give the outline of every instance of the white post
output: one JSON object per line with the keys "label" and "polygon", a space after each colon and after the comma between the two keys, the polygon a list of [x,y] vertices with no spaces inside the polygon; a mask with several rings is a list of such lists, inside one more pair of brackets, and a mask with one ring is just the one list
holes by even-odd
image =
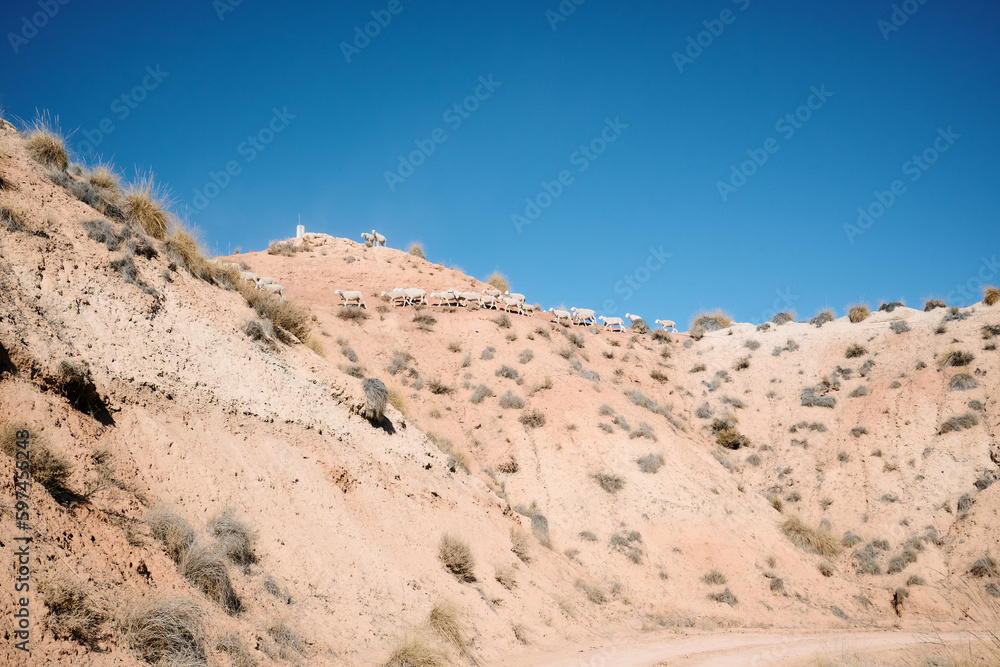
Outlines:
{"label": "white post", "polygon": [[299,239],[303,239],[305,231],[305,229],[304,225],[298,224],[297,227],[296,238]]}

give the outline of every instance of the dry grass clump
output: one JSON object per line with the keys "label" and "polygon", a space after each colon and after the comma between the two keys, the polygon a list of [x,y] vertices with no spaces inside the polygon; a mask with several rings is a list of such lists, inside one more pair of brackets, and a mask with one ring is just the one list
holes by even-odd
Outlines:
{"label": "dry grass clump", "polygon": [[543,413],[536,409],[532,409],[522,413],[519,418],[519,422],[526,428],[538,428],[544,426],[546,422],[546,418]]}
{"label": "dry grass clump", "polygon": [[213,265],[204,257],[194,236],[190,232],[178,226],[165,242],[165,247],[168,253],[194,276],[207,280],[211,280]]}
{"label": "dry grass clump", "polygon": [[937,362],[940,368],[953,367],[961,367],[969,365],[975,358],[973,354],[958,350],[953,349],[949,349],[938,355]]}
{"label": "dry grass clump", "polygon": [[105,244],[109,251],[114,251],[118,250],[121,240],[118,234],[107,219],[103,218],[96,218],[83,221],[81,225],[86,232],[88,237],[92,240]]}
{"label": "dry grass clump", "polygon": [[187,599],[167,599],[151,596],[127,605],[119,623],[119,628],[133,653],[139,658],[151,664],[192,666],[207,664],[203,643],[203,612],[197,604]]}
{"label": "dry grass clump", "polygon": [[988,306],[992,306],[999,302],[1000,302],[1000,288],[993,286],[983,286],[984,295],[983,302]]}
{"label": "dry grass clump", "polygon": [[279,648],[279,657],[284,660],[294,658],[294,654],[304,654],[304,644],[297,634],[286,622],[280,620],[272,623],[267,630],[268,635],[275,641]]}
{"label": "dry grass clump", "polygon": [[393,649],[388,659],[381,667],[443,667],[446,657],[442,651],[432,645],[422,636],[413,632],[409,632],[399,639]]}
{"label": "dry grass clump", "polygon": [[795,321],[795,311],[789,311],[778,313],[772,317],[771,322],[779,326],[783,324]]}
{"label": "dry grass clump", "polygon": [[500,398],[499,403],[502,408],[509,409],[522,409],[525,405],[524,400],[508,391]]}
{"label": "dry grass clump", "polygon": [[69,165],[69,160],[64,139],[56,128],[58,117],[54,120],[46,113],[38,115],[26,131],[24,141],[27,149],[32,158],[44,165],[65,171]]}
{"label": "dry grass clump", "polygon": [[88,584],[66,571],[60,571],[39,580],[38,588],[39,595],[49,611],[46,621],[47,628],[58,638],[69,639],[86,644],[92,644],[97,638],[98,629],[104,617],[98,606],[91,597]]}
{"label": "dry grass clump", "polygon": [[483,384],[480,384],[475,390],[470,400],[473,404],[481,404],[485,398],[494,396],[494,392],[490,388]]}
{"label": "dry grass clump", "polygon": [[865,347],[859,344],[855,343],[848,347],[845,353],[846,358],[851,359],[860,357],[866,355],[868,351]]}
{"label": "dry grass clump", "polygon": [[943,422],[939,430],[939,434],[943,434],[955,431],[959,431],[971,428],[979,424],[978,417],[972,412],[968,412],[960,416],[953,416]]}
{"label": "dry grass clump", "polygon": [[739,432],[735,425],[736,419],[734,415],[728,413],[723,419],[714,419],[711,427],[712,431],[716,438],[717,444],[728,449],[735,450],[752,445],[749,438]]}
{"label": "dry grass clump", "polygon": [[[28,452],[30,457],[30,469],[31,479],[41,485],[51,493],[57,492],[63,489],[73,470],[71,462],[64,455],[52,449],[46,437],[26,423],[17,422],[6,425],[0,432],[0,449],[9,456],[16,459],[16,454],[19,450]],[[19,448],[18,442],[23,443]]]}
{"label": "dry grass clump", "polygon": [[147,515],[146,521],[150,527],[153,537],[162,543],[168,556],[176,562],[180,561],[185,551],[194,543],[195,537],[194,532],[189,523],[183,518],[161,505],[157,505],[150,509]]}
{"label": "dry grass clump", "polygon": [[205,593],[207,597],[221,606],[231,615],[240,611],[242,606],[232,586],[225,562],[220,554],[213,548],[196,541],[184,551],[178,564],[179,571],[186,579]]}
{"label": "dry grass clump", "polygon": [[781,530],[792,543],[805,551],[829,557],[834,557],[839,553],[840,547],[837,540],[826,527],[814,528],[807,525],[797,516],[788,517],[781,525]]}
{"label": "dry grass clump", "polygon": [[972,375],[967,373],[959,373],[951,378],[949,382],[949,391],[964,391],[974,389],[978,387],[978,383]]}
{"label": "dry grass clump", "polygon": [[603,590],[599,586],[591,584],[582,579],[578,579],[575,583],[576,588],[580,589],[593,604],[601,605],[607,602],[607,597]]}
{"label": "dry grass clump", "polygon": [[412,242],[407,249],[407,254],[417,257],[421,259],[425,259],[425,255],[424,250],[422,243],[418,242]]}
{"label": "dry grass clump", "polygon": [[439,395],[449,395],[454,392],[454,388],[444,384],[444,383],[437,379],[431,379],[427,381],[427,385],[432,394]]}
{"label": "dry grass clump", "polygon": [[821,388],[806,387],[801,392],[801,405],[807,407],[820,407],[833,408],[836,404],[836,398],[833,396],[825,395],[825,390]]}
{"label": "dry grass clump", "polygon": [[923,311],[928,312],[937,308],[947,308],[946,302],[940,299],[935,299],[927,299],[924,304]]}
{"label": "dry grass clump", "polygon": [[911,330],[909,326],[905,321],[901,320],[897,320],[890,323],[890,328],[894,333],[899,334],[908,332]]}
{"label": "dry grass clump", "polygon": [[26,231],[28,227],[27,217],[23,212],[3,204],[0,208],[0,220],[7,231],[13,232]]}
{"label": "dry grass clump", "polygon": [[714,569],[701,578],[704,583],[711,585],[725,585],[727,582],[726,577],[722,573]]}
{"label": "dry grass clump", "polygon": [[734,363],[733,368],[736,371],[740,371],[746,369],[750,367],[750,356],[745,356],[740,358]]}
{"label": "dry grass clump", "polygon": [[728,587],[723,592],[710,593],[707,597],[711,600],[717,602],[724,603],[734,607],[738,604],[738,600]]}
{"label": "dry grass clump", "polygon": [[825,323],[833,321],[836,317],[835,312],[831,309],[827,308],[819,312],[816,316],[811,319],[809,323],[816,326],[817,328],[821,327]]}
{"label": "dry grass clump", "polygon": [[870,310],[867,304],[857,304],[849,307],[849,318],[852,323],[859,323],[868,318],[870,314]]}
{"label": "dry grass clump", "polygon": [[530,552],[530,541],[527,534],[523,531],[519,530],[515,528],[511,528],[510,532],[511,546],[511,550],[523,563],[529,563],[531,559]]}
{"label": "dry grass clump", "polygon": [[302,252],[313,252],[313,247],[304,240],[292,239],[288,239],[283,241],[270,241],[267,251],[269,255],[293,256],[297,253]]}
{"label": "dry grass clump", "polygon": [[100,162],[90,167],[85,174],[86,181],[94,187],[104,191],[113,198],[117,196],[120,190],[121,184],[121,179],[119,175],[110,164]]}
{"label": "dry grass clump", "polygon": [[170,221],[168,211],[170,200],[163,188],[155,184],[152,174],[138,176],[136,180],[126,186],[121,198],[121,209],[127,221],[140,229],[153,238],[160,240],[164,240]]}
{"label": "dry grass clump", "polygon": [[461,582],[475,582],[476,578],[474,574],[474,560],[471,550],[467,544],[459,538],[446,532],[439,541],[438,555],[445,568]]}
{"label": "dry grass clump", "polygon": [[732,326],[733,322],[730,316],[720,309],[710,312],[703,312],[696,316],[692,321],[690,327],[691,330],[698,328],[706,332],[724,329]]}
{"label": "dry grass clump", "polygon": [[346,306],[337,310],[337,318],[344,321],[351,321],[359,324],[369,319],[370,316],[366,309],[352,306]]}
{"label": "dry grass clump", "polygon": [[258,667],[258,662],[244,643],[236,633],[228,633],[220,636],[215,645],[217,651],[227,654],[231,662],[233,667]]}
{"label": "dry grass clump", "polygon": [[244,298],[249,306],[254,309],[260,318],[269,320],[275,328],[275,334],[283,343],[290,344],[296,339],[302,341],[308,338],[310,331],[310,320],[308,310],[292,302],[277,299],[266,293],[258,290],[251,284],[240,281],[236,288]]}
{"label": "dry grass clump", "polygon": [[255,545],[256,537],[248,524],[236,518],[232,510],[227,508],[209,520],[207,527],[211,535],[216,538],[223,552],[233,563],[245,567],[256,562]]}
{"label": "dry grass clump", "polygon": [[642,564],[643,550],[637,545],[643,542],[641,535],[638,531],[623,531],[613,534],[609,540],[609,545],[612,549],[625,555],[629,560],[635,564]]}
{"label": "dry grass clump", "polygon": [[648,474],[655,474],[664,463],[665,462],[664,457],[660,454],[655,454],[651,453],[636,460],[641,471]]}
{"label": "dry grass clump", "polygon": [[997,577],[1000,573],[997,563],[988,553],[974,562],[968,571],[969,575],[978,578],[992,578]]}
{"label": "dry grass clump", "polygon": [[498,271],[494,271],[487,279],[486,282],[494,288],[503,292],[509,291],[510,287],[508,278]]}
{"label": "dry grass clump", "polygon": [[599,473],[593,474],[592,477],[606,492],[614,494],[624,488],[625,482],[622,477],[609,473]]}
{"label": "dry grass clump", "polygon": [[459,620],[459,611],[452,602],[440,601],[433,606],[428,618],[428,625],[443,639],[457,648],[462,655],[468,655],[468,645],[463,628]]}

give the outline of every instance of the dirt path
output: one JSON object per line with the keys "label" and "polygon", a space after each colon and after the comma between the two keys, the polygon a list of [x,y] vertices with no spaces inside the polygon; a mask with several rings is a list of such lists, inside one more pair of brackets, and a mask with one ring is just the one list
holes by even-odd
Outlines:
{"label": "dirt path", "polygon": [[696,667],[732,667],[784,665],[823,655],[834,657],[847,654],[903,648],[924,644],[950,643],[968,639],[970,635],[960,634],[937,635],[901,632],[870,632],[860,633],[794,634],[750,633],[680,637],[646,644],[616,646],[570,653],[566,649],[543,656],[537,655],[503,662],[504,667],[531,667],[545,665],[551,667],[654,667],[659,666]]}

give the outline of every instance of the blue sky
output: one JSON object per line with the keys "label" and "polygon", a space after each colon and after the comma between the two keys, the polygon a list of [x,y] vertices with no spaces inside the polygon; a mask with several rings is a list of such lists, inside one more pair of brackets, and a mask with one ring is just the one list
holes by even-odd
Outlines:
{"label": "blue sky", "polygon": [[963,304],[977,301],[982,280],[1000,284],[997,181],[1000,150],[1000,7],[994,2],[764,2],[757,0],[698,2],[555,0],[462,2],[417,0],[298,4],[290,8],[246,0],[207,0],[160,3],[7,0],[1,9],[0,101],[8,117],[30,119],[38,108],[53,112],[83,161],[109,159],[128,175],[152,169],[211,250],[261,249],[271,240],[293,235],[298,215],[309,230],[353,238],[375,227],[397,248],[420,240],[429,258],[482,278],[498,268],[532,301],[687,322],[699,309],[724,308],[739,320],[756,322],[789,307],[808,317],[822,307],[900,299],[919,307],[928,295]]}

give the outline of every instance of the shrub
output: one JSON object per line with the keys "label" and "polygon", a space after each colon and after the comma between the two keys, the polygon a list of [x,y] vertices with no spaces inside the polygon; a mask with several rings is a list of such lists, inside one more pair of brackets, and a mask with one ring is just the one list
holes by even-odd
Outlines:
{"label": "shrub", "polygon": [[835,319],[835,312],[831,309],[824,309],[810,320],[810,324],[814,325],[818,328],[822,326],[822,325]]}
{"label": "shrub", "polygon": [[431,645],[421,636],[412,632],[406,634],[397,641],[387,661],[381,667],[440,667],[445,664],[445,655],[437,648]]}
{"label": "shrub", "polygon": [[413,256],[417,257],[421,259],[425,259],[425,255],[422,243],[414,242],[410,244],[407,250],[407,253]]}
{"label": "shrub", "polygon": [[818,528],[813,528],[807,525],[798,516],[789,516],[781,525],[781,530],[792,543],[805,551],[828,557],[834,557],[839,553],[840,547],[835,537],[830,533],[829,529],[822,525]]}
{"label": "shrub", "polygon": [[166,239],[165,247],[168,254],[183,266],[194,276],[208,281],[211,277],[211,271],[209,263],[205,258],[198,246],[197,240],[185,230],[179,227]]}
{"label": "shrub", "polygon": [[869,317],[870,313],[869,307],[865,304],[857,304],[849,307],[849,318],[852,323],[860,323]]}
{"label": "shrub", "polygon": [[638,428],[637,428],[630,433],[630,439],[633,439],[641,437],[651,440],[655,442],[658,440],[651,426],[647,423],[641,422]]}
{"label": "shrub", "polygon": [[635,318],[631,318],[631,330],[638,334],[645,334],[649,333],[650,329],[649,325],[642,319],[637,317]]}
{"label": "shrub", "polygon": [[759,349],[761,345],[758,340],[749,339],[745,341],[744,346],[752,351]]}
{"label": "shrub", "polygon": [[585,541],[596,542],[598,538],[595,534],[589,531],[581,531],[578,536]]}
{"label": "shrub", "polygon": [[278,621],[271,624],[267,629],[267,633],[275,642],[279,648],[279,657],[286,660],[292,658],[294,653],[302,654],[304,651],[304,644],[295,631],[283,621]]}
{"label": "shrub", "polygon": [[938,356],[938,364],[941,368],[952,367],[961,367],[969,365],[975,358],[973,354],[962,351],[954,350],[947,350]]}
{"label": "shrub", "polygon": [[179,562],[186,551],[195,541],[194,532],[189,523],[183,518],[159,505],[149,509],[146,520],[150,527],[153,537],[162,543],[167,554],[174,562]]}
{"label": "shrub", "polygon": [[39,114],[27,130],[25,137],[25,145],[30,156],[41,164],[65,171],[69,165],[69,160],[64,139],[56,128],[58,118],[54,120],[46,113]]}
{"label": "shrub", "polygon": [[495,396],[494,392],[484,384],[480,384],[474,392],[470,400],[475,404],[481,404],[485,398]]}
{"label": "shrub", "polygon": [[233,589],[225,563],[220,555],[213,549],[197,541],[185,549],[178,564],[179,572],[191,583],[205,593],[207,597],[218,604],[231,614],[239,612],[241,608],[241,604]]}
{"label": "shrub", "polygon": [[498,271],[494,271],[486,280],[487,283],[502,293],[509,291],[510,287],[508,278]]}
{"label": "shrub", "polygon": [[269,320],[275,326],[275,334],[279,340],[290,345],[296,337],[299,341],[307,339],[310,331],[309,314],[307,310],[289,301],[277,300],[247,284],[237,287],[250,307],[254,309],[260,318]]}
{"label": "shrub", "polygon": [[969,412],[960,416],[953,416],[943,422],[939,430],[939,435],[955,431],[960,431],[964,429],[968,429],[979,424],[978,418],[973,412]]}
{"label": "shrub", "polygon": [[489,346],[483,350],[480,357],[484,360],[492,360],[494,356],[495,352],[495,348],[493,346]]}
{"label": "shrub", "polygon": [[149,174],[140,176],[126,187],[123,194],[121,207],[127,221],[155,239],[164,240],[170,219],[168,212],[169,198],[164,189],[154,184],[153,176]]}
{"label": "shrub", "polygon": [[232,664],[232,667],[258,667],[259,663],[254,657],[244,643],[236,633],[228,633],[219,637],[215,645],[217,651],[227,654]]}
{"label": "shrub", "polygon": [[988,306],[992,306],[999,302],[1000,302],[1000,288],[993,286],[983,286],[984,295],[983,302]]}
{"label": "shrub", "polygon": [[623,554],[632,562],[636,564],[641,564],[643,553],[642,549],[636,543],[642,544],[642,539],[641,534],[637,531],[624,531],[613,534],[609,540],[609,546],[614,550]]}
{"label": "shrub", "polygon": [[437,321],[432,315],[424,313],[414,315],[413,321],[421,330],[430,331],[431,326],[437,323]]}
{"label": "shrub", "polygon": [[534,356],[532,349],[525,349],[521,354],[519,358],[520,363],[526,364],[532,360]]}
{"label": "shrub", "polygon": [[930,299],[926,300],[923,308],[924,312],[928,312],[934,309],[939,308],[946,308],[947,304],[943,300],[937,299]]}
{"label": "shrub", "polygon": [[724,603],[734,607],[738,604],[738,600],[727,587],[724,591],[720,592],[712,593],[707,596],[710,600],[717,602]]}
{"label": "shrub", "polygon": [[524,400],[508,391],[500,398],[499,402],[501,407],[507,409],[521,409],[525,406]]}
{"label": "shrub", "polygon": [[802,390],[801,395],[801,405],[808,407],[822,407],[833,408],[836,404],[836,397],[817,394],[815,388],[807,387]]}
{"label": "shrub", "polygon": [[494,320],[498,327],[502,329],[509,329],[512,324],[510,317],[507,313],[502,313],[499,317]]}
{"label": "shrub", "polygon": [[470,549],[467,544],[458,537],[445,533],[439,542],[438,555],[445,568],[461,582],[475,582],[476,578],[473,572],[474,568],[474,560]]}
{"label": "shrub", "polygon": [[991,556],[987,554],[974,562],[968,571],[969,575],[978,578],[992,578],[997,577],[1000,571],[996,562]]}
{"label": "shrub", "polygon": [[98,629],[103,619],[103,615],[91,597],[88,585],[65,570],[39,579],[38,592],[43,602],[49,611],[46,620],[46,626],[56,638],[69,639],[86,644],[92,644],[96,641]]}
{"label": "shrub", "polygon": [[695,412],[695,416],[702,419],[707,419],[711,418],[713,413],[709,404],[705,401]]}
{"label": "shrub", "polygon": [[338,309],[337,314],[338,319],[345,321],[351,321],[359,324],[367,320],[370,316],[366,309],[363,309],[359,307],[349,307],[345,306]]}
{"label": "shrub", "polygon": [[459,613],[453,604],[441,600],[433,606],[428,618],[428,624],[441,638],[455,646],[463,655],[467,654],[467,642],[459,620]]}
{"label": "shrub", "polygon": [[655,474],[664,463],[664,457],[659,454],[653,454],[651,453],[636,460],[641,472],[651,474]]}
{"label": "shrub", "polygon": [[131,650],[141,659],[151,664],[200,665],[207,664],[203,643],[203,612],[193,601],[182,599],[167,599],[156,597],[148,597],[125,607],[119,627]]}
{"label": "shrub", "polygon": [[866,355],[868,351],[865,347],[859,344],[855,343],[848,347],[845,353],[846,358],[851,359],[860,357]]}
{"label": "shrub", "polygon": [[793,312],[782,312],[778,313],[772,317],[771,322],[779,326],[786,323],[790,322],[794,322],[795,317]]}
{"label": "shrub", "polygon": [[616,475],[608,473],[597,473],[592,476],[602,489],[609,493],[615,494],[624,487],[624,479]]}
{"label": "shrub", "polygon": [[449,395],[454,392],[454,388],[446,385],[437,379],[431,379],[427,381],[427,385],[432,394],[439,395]]}
{"label": "shrub", "polygon": [[603,604],[607,602],[607,597],[603,590],[599,587],[588,583],[581,579],[578,579],[575,584],[576,587],[581,590],[592,603],[599,605]]}
{"label": "shrub", "polygon": [[395,375],[408,367],[408,362],[413,360],[413,357],[408,352],[402,351],[396,351],[393,355],[391,365],[386,369],[390,374]]}
{"label": "shrub", "polygon": [[978,387],[978,383],[973,376],[967,373],[959,373],[951,378],[949,382],[949,390],[954,391],[962,391],[974,389]]}
{"label": "shrub", "polygon": [[862,435],[868,434],[867,428],[863,426],[856,426],[851,429],[850,434],[854,437],[859,437]]}
{"label": "shrub", "polygon": [[613,427],[611,425],[602,422],[598,424],[599,428],[600,428],[607,433],[613,433],[614,431]]}
{"label": "shrub", "polygon": [[909,326],[905,321],[901,320],[897,320],[890,323],[890,328],[894,333],[899,334],[907,332],[911,330]]}
{"label": "shrub", "polygon": [[851,392],[850,392],[849,396],[853,398],[862,397],[869,395],[869,390],[868,386],[864,385],[860,385]]}
{"label": "shrub", "polygon": [[709,313],[701,313],[695,317],[690,326],[692,335],[695,328],[700,328],[703,332],[719,330],[731,327],[733,323],[731,317],[722,310],[718,309]]}
{"label": "shrub", "polygon": [[26,215],[22,212],[3,204],[0,208],[0,221],[8,231],[13,232],[26,231],[28,227]]}
{"label": "shrub", "polygon": [[345,345],[341,347],[341,351],[342,355],[346,357],[350,362],[354,363],[358,361],[358,358],[354,350],[350,347]]}
{"label": "shrub", "polygon": [[[40,432],[22,422],[8,424],[0,432],[0,448],[7,455],[17,460],[18,440],[23,443],[27,440],[25,447],[29,453],[31,479],[41,485],[51,493],[55,493],[64,489],[73,469],[69,459],[51,448],[47,438]],[[27,438],[23,437],[27,432]]]}
{"label": "shrub", "polygon": [[104,243],[109,251],[114,251],[118,250],[121,239],[107,219],[101,218],[84,220],[81,224],[89,238],[100,243]]}
{"label": "shrub", "polygon": [[294,256],[297,252],[307,252],[312,251],[312,247],[296,239],[289,239],[282,241],[270,241],[267,252],[270,255]]}
{"label": "shrub", "polygon": [[218,541],[223,553],[235,564],[245,567],[256,562],[255,547],[254,545],[256,538],[249,525],[235,517],[231,509],[227,508],[209,520],[207,526],[209,531]]}
{"label": "shrub", "polygon": [[536,409],[523,412],[519,418],[520,423],[526,428],[536,428],[544,426],[546,422],[546,418],[544,414]]}
{"label": "shrub", "polygon": [[495,567],[494,579],[506,589],[511,590],[516,586],[516,580],[514,576],[515,569],[513,566],[499,565]]}
{"label": "shrub", "polygon": [[530,541],[527,534],[523,531],[512,527],[510,530],[511,550],[523,563],[530,563],[531,559],[530,552]]}
{"label": "shrub", "polygon": [[739,359],[734,363],[733,368],[736,371],[740,371],[746,369],[750,367],[750,356],[744,356]]}

